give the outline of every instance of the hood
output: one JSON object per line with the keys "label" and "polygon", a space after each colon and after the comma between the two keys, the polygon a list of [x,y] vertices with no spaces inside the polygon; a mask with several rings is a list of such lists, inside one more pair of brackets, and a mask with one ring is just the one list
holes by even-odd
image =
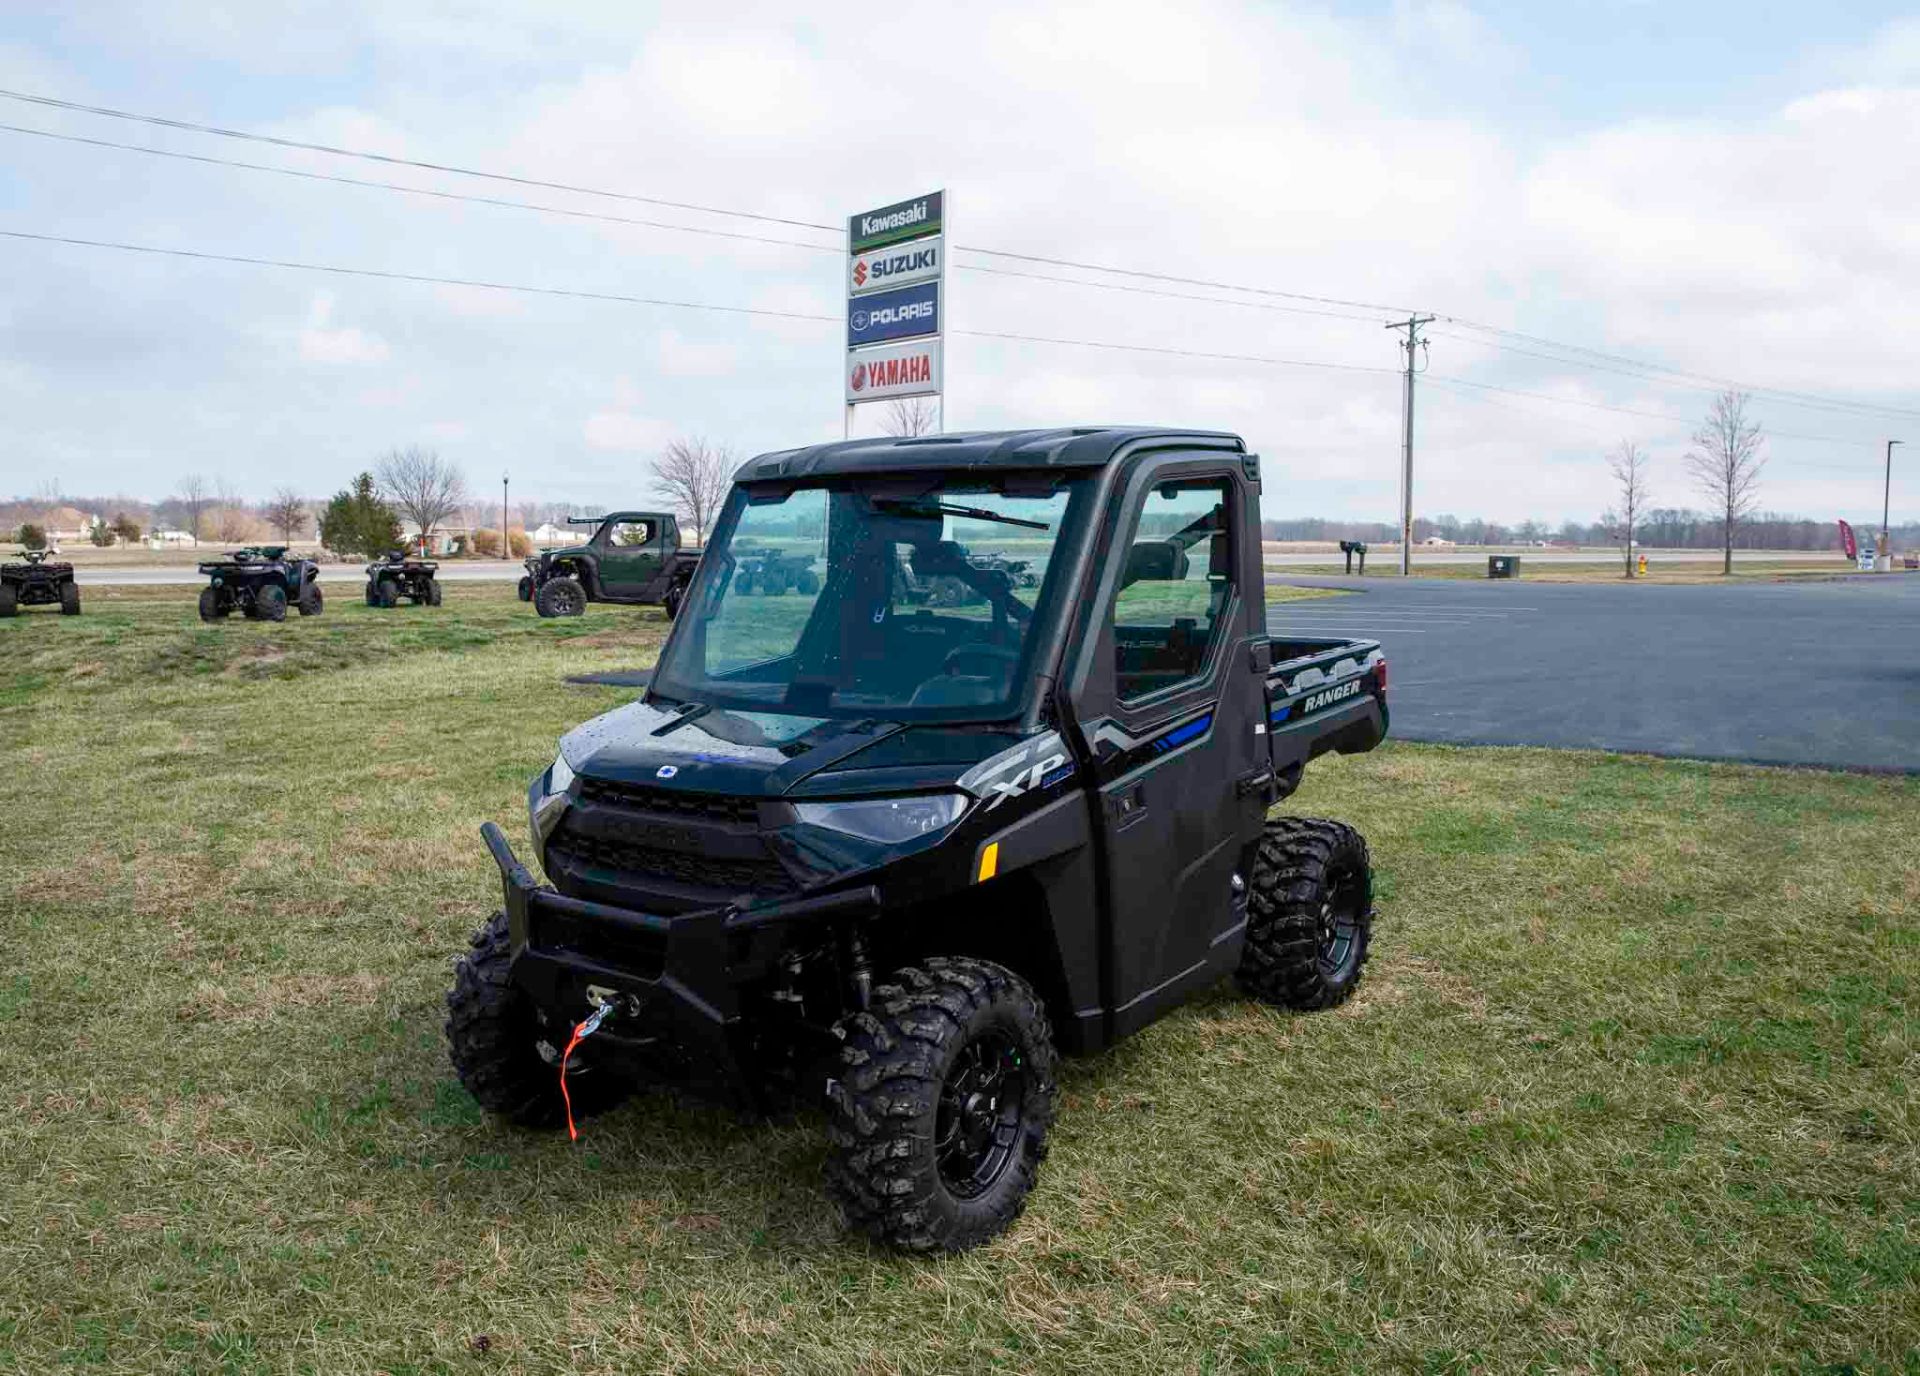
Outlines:
{"label": "hood", "polygon": [[589,777],[656,788],[753,797],[814,796],[839,792],[902,792],[953,785],[968,770],[1020,741],[1012,732],[938,726],[904,726],[898,722],[830,719],[792,714],[670,708],[638,701],[585,723],[562,738],[560,750],[572,770]]}

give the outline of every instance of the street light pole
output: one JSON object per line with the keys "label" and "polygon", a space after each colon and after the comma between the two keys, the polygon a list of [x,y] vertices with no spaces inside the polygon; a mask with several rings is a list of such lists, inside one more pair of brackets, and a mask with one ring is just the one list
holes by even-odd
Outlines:
{"label": "street light pole", "polygon": [[[1889,525],[1891,457],[1893,448],[1904,442],[1897,439],[1889,439],[1886,444],[1886,461],[1885,484],[1883,488],[1883,523],[1880,543],[1875,563],[1877,571],[1891,571]],[[1883,570],[1881,560],[1886,561]]]}
{"label": "street light pole", "polygon": [[508,493],[509,475],[503,471],[502,486],[503,490],[502,505],[501,557],[510,561],[511,557],[510,543],[508,533]]}

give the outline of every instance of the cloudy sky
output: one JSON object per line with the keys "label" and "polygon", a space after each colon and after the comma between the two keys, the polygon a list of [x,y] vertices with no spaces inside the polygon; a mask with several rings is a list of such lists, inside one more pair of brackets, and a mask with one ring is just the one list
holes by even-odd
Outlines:
{"label": "cloudy sky", "polygon": [[[949,279],[949,429],[1140,421],[1237,430],[1265,456],[1268,512],[1391,519],[1398,505],[1399,353],[1382,324],[1396,308],[1439,314],[1419,395],[1417,506],[1424,513],[1592,520],[1609,501],[1601,455],[1623,437],[1652,450],[1656,502],[1691,501],[1679,458],[1716,378],[1751,385],[1772,454],[1763,505],[1813,516],[1878,511],[1883,439],[1912,435],[1894,516],[1920,517],[1920,20],[1876,4],[1655,3],[1069,6],[977,0],[962,9],[815,6],[441,3],[12,3],[0,19],[0,89],[767,218],[758,220],[309,153],[0,98],[1,231],[735,308],[760,315],[338,275],[0,237],[0,492],[33,490],[49,470],[71,491],[161,496],[192,470],[260,496],[285,482],[328,491],[392,444],[435,444],[483,489],[511,470],[517,492],[598,504],[634,500],[664,439],[697,432],[745,453],[839,436],[843,254],[833,226],[851,212],[944,186],[956,244],[1260,289],[1179,285],[960,251]],[[593,219],[344,185],[36,136],[19,128],[619,218]]]}

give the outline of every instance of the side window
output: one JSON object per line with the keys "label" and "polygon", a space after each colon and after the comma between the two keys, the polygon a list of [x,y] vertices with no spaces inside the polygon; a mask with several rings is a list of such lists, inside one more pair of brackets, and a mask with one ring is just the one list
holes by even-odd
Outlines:
{"label": "side window", "polygon": [[642,521],[619,522],[614,526],[611,543],[623,546],[642,546],[651,542],[654,534],[651,523]]}
{"label": "side window", "polygon": [[1112,612],[1117,696],[1129,702],[1202,676],[1223,628],[1221,621],[1233,587],[1229,480],[1210,478],[1165,483],[1149,491],[1133,537]]}

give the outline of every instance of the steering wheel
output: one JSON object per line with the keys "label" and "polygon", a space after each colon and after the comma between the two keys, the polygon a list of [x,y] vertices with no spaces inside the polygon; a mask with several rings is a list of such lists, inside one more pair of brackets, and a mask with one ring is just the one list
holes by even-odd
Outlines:
{"label": "steering wheel", "polygon": [[1018,648],[985,643],[972,643],[956,647],[947,654],[943,663],[943,672],[949,675],[961,675],[967,672],[962,666],[970,659],[981,660],[981,668],[975,671],[973,676],[992,677],[1004,674],[1010,677],[1019,657]]}

